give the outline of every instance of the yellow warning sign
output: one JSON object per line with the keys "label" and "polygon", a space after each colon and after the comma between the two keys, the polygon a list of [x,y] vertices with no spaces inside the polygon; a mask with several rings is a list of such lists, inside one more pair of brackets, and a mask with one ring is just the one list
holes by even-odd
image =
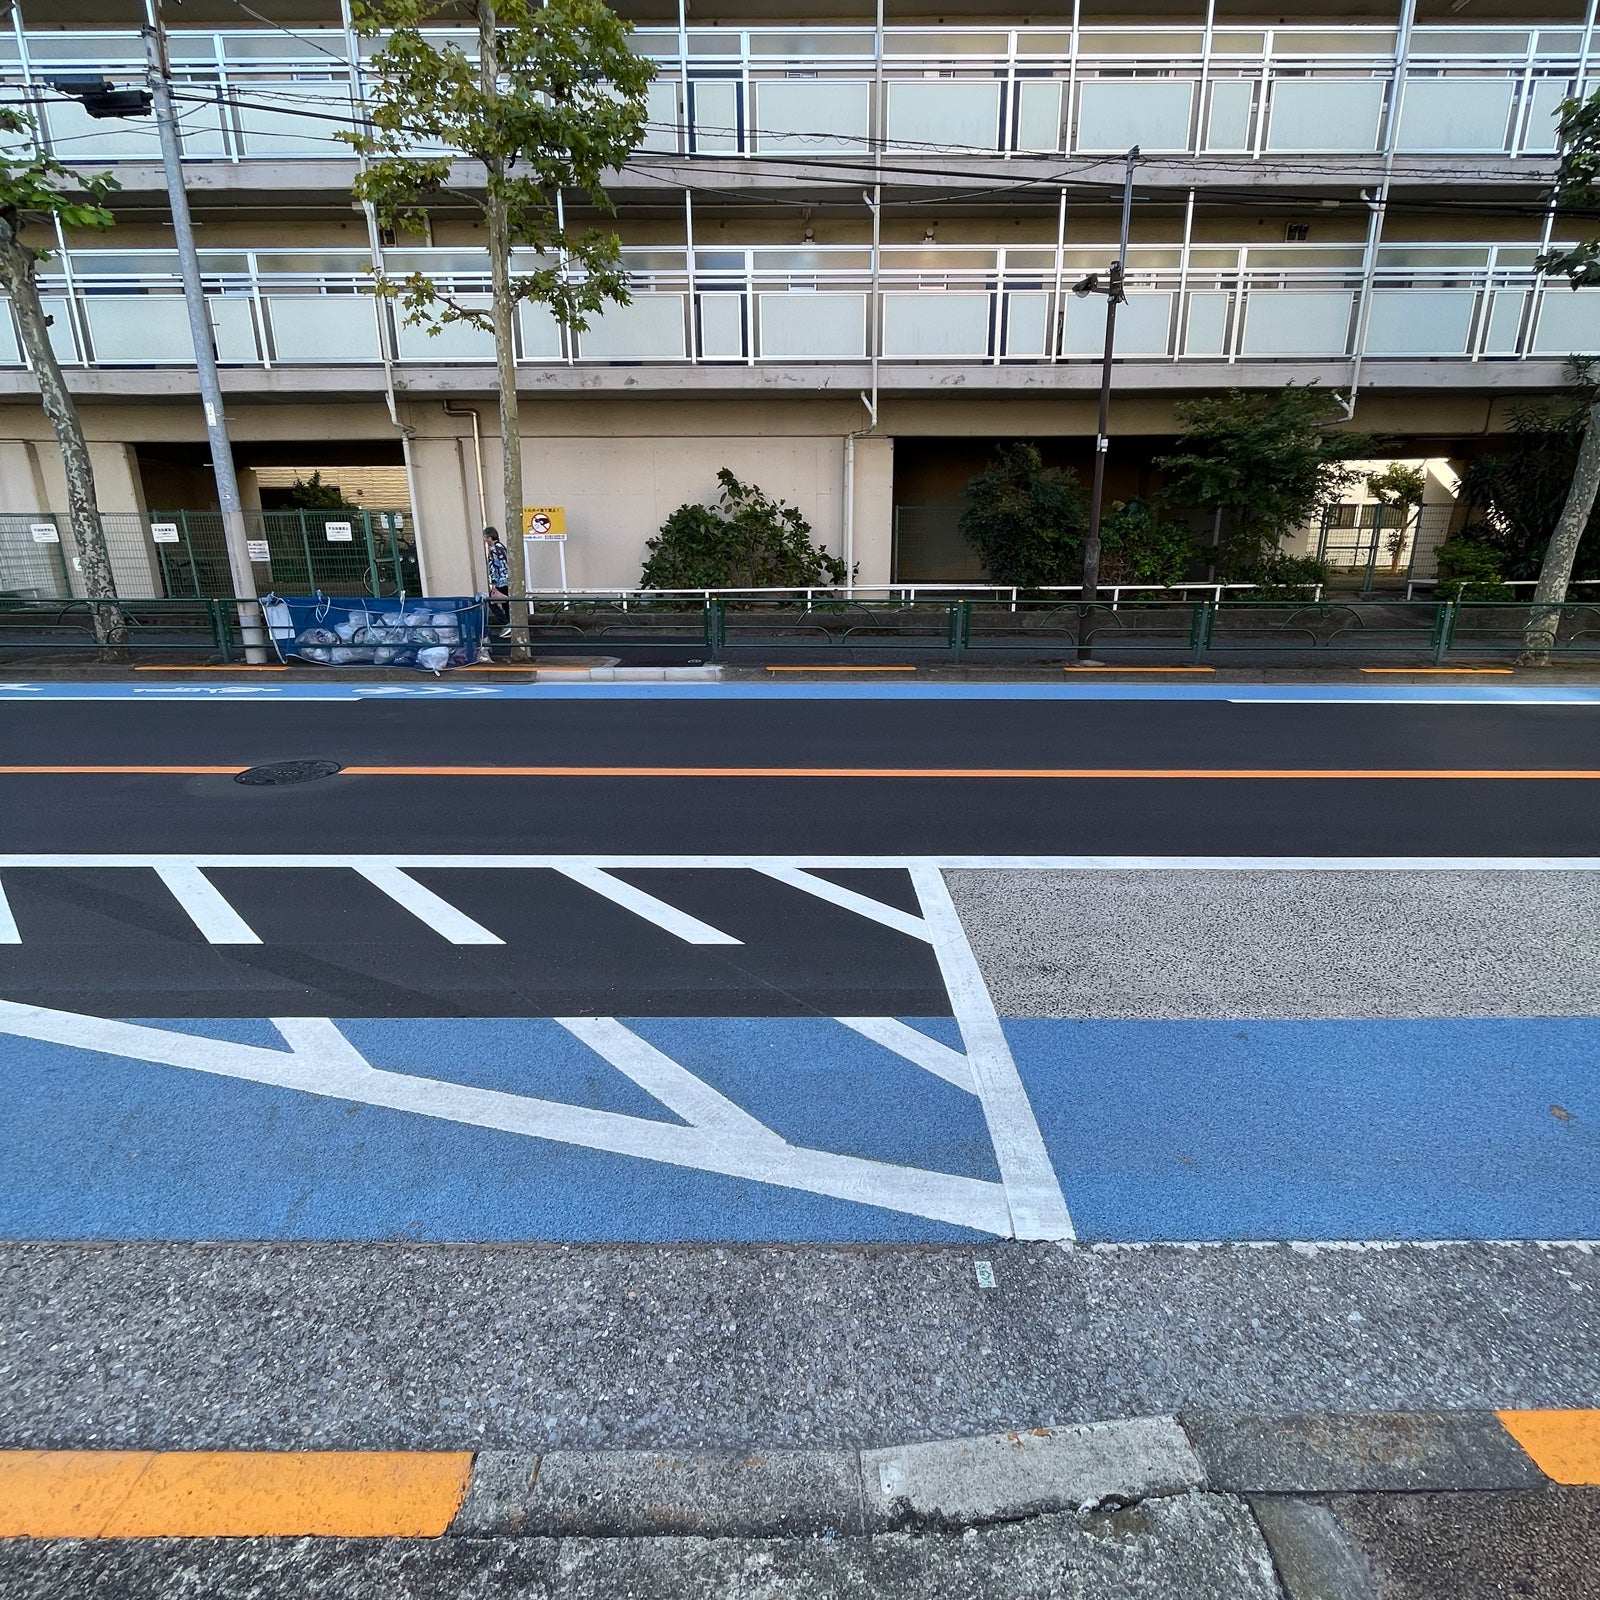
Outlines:
{"label": "yellow warning sign", "polygon": [[566,535],[564,507],[560,506],[523,507],[522,518],[524,536],[540,539],[563,539]]}

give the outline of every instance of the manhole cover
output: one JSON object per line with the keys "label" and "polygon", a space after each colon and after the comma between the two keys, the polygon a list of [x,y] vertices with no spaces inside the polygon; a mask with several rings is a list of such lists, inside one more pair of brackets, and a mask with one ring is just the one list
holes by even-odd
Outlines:
{"label": "manhole cover", "polygon": [[329,760],[307,760],[274,763],[252,767],[235,775],[235,782],[253,786],[279,786],[296,784],[323,778],[336,774],[342,770],[341,763]]}

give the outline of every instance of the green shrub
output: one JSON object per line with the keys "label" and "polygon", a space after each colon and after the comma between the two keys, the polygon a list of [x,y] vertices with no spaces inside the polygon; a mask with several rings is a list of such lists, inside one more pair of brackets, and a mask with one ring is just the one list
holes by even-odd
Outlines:
{"label": "green shrub", "polygon": [[1172,585],[1183,581],[1189,574],[1197,550],[1192,532],[1179,522],[1161,520],[1156,508],[1147,500],[1114,501],[1102,515],[1102,584],[1147,584]]}
{"label": "green shrub", "polygon": [[1230,581],[1251,583],[1256,587],[1239,597],[1246,600],[1280,600],[1308,603],[1313,600],[1316,585],[1325,582],[1326,576],[1324,565],[1312,557],[1294,557],[1277,550],[1263,555],[1253,563],[1232,575]]}
{"label": "green shrub", "polygon": [[960,520],[961,531],[980,556],[987,579],[993,583],[1029,588],[1074,583],[1081,577],[1082,544],[1088,520],[1083,488],[1073,473],[1043,465],[1038,448],[1029,442],[1003,445],[983,473],[969,481]]}
{"label": "green shrub", "polygon": [[812,544],[811,528],[798,509],[773,500],[753,486],[743,484],[726,467],[717,473],[722,492],[716,505],[684,504],[667,517],[658,536],[649,541],[639,586],[653,589],[822,587],[846,582],[846,563]]}
{"label": "green shrub", "polygon": [[1438,549],[1436,598],[1448,601],[1501,601],[1514,599],[1513,591],[1502,582],[1502,566],[1506,552],[1479,540],[1457,537],[1446,541]]}

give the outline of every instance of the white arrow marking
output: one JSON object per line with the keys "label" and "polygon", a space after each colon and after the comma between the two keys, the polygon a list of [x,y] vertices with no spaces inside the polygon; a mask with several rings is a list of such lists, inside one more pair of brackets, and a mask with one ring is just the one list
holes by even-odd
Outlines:
{"label": "white arrow marking", "polygon": [[0,1033],[470,1125],[779,1186],[914,1215],[1004,1237],[1012,1230],[1004,1189],[996,1183],[790,1146],[769,1134],[760,1140],[719,1130],[688,1127],[373,1068],[325,1019],[284,1019],[276,1024],[292,1047],[285,1052],[0,1000]]}

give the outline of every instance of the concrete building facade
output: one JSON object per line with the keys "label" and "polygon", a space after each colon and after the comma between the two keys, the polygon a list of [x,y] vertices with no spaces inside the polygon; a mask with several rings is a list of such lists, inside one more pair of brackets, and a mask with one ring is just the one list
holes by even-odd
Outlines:
{"label": "concrete building facade", "polygon": [[[1083,0],[1033,13],[1014,0],[966,0],[954,10],[899,0],[622,0],[639,49],[657,64],[645,145],[611,184],[634,298],[577,335],[526,307],[518,329],[526,498],[566,508],[569,583],[594,589],[635,583],[647,541],[677,504],[712,498],[720,466],[798,506],[864,585],[941,578],[961,567],[952,527],[961,486],[1000,439],[1033,438],[1088,471],[1105,302],[1070,290],[1115,254],[1123,151],[1141,147],[1126,304],[1119,321],[1110,492],[1145,487],[1180,398],[1224,389],[1315,382],[1341,394],[1355,426],[1392,440],[1395,457],[1448,463],[1502,433],[1516,403],[1557,389],[1569,353],[1600,351],[1600,295],[1540,279],[1533,258],[1562,235],[1547,203],[1559,102],[1600,77],[1593,0]],[[339,0],[271,0],[267,27],[225,0],[189,0],[169,13],[190,193],[237,463],[251,503],[290,471],[388,470],[429,593],[469,593],[482,585],[480,527],[504,521],[489,339],[460,326],[432,338],[368,293],[373,266],[433,273],[467,295],[487,289],[487,263],[470,205],[441,203],[417,237],[381,237],[350,198],[356,160],[334,136],[360,117],[363,55]],[[65,236],[42,275],[55,339],[93,444],[101,501],[138,542],[155,516],[216,505],[153,125],[93,120],[48,86],[54,77],[100,72],[118,84],[142,81],[143,44],[114,0],[21,0],[0,50],[7,97],[33,106],[42,140],[65,162],[118,177],[114,230]],[[0,553],[65,502],[59,460],[8,316],[0,314],[0,531]],[[131,546],[119,558],[131,583],[150,567]],[[481,181],[463,162],[451,187]]]}

